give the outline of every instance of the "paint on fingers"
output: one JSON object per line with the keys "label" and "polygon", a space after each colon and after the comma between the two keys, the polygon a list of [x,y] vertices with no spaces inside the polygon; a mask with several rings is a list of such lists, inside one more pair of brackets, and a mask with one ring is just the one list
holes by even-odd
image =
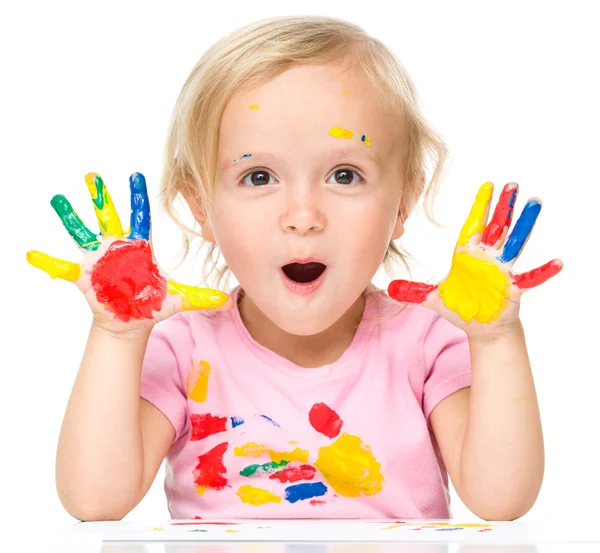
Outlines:
{"label": "paint on fingers", "polygon": [[228,301],[229,297],[226,293],[216,290],[186,285],[179,283],[175,281],[169,280],[167,287],[168,293],[178,295],[182,298],[182,310],[211,309],[225,305]]}
{"label": "paint on fingers", "polygon": [[26,257],[28,262],[33,266],[44,271],[54,279],[59,278],[67,281],[74,282],[78,280],[81,274],[82,267],[78,264],[50,256],[42,252],[33,250],[28,252]]}

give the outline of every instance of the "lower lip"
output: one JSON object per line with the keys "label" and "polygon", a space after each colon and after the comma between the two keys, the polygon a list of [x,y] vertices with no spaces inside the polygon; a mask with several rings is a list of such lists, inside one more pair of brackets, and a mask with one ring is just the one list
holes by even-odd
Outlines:
{"label": "lower lip", "polygon": [[327,271],[326,267],[322,274],[315,280],[311,282],[305,283],[299,283],[292,280],[288,277],[282,269],[280,270],[284,283],[288,289],[296,295],[305,296],[309,295],[315,292],[320,286],[324,280]]}

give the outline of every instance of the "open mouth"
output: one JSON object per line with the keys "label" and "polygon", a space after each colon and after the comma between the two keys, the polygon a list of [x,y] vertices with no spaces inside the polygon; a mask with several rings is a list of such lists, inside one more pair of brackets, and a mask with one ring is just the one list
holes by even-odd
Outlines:
{"label": "open mouth", "polygon": [[310,262],[306,263],[291,263],[283,266],[282,269],[286,276],[293,281],[300,284],[311,283],[319,278],[326,268],[324,264],[317,262]]}

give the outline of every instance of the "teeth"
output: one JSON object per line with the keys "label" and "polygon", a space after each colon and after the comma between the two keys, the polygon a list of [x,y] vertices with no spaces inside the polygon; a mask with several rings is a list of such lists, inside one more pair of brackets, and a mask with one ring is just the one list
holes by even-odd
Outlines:
{"label": "teeth", "polygon": [[307,263],[291,263],[282,267],[282,269],[288,278],[299,283],[308,283],[314,281],[322,274],[326,267],[324,264],[317,262],[311,262]]}

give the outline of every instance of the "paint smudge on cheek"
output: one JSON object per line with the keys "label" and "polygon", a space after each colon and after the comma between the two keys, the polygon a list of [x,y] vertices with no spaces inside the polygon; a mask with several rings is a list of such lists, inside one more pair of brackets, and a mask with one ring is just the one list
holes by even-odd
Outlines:
{"label": "paint smudge on cheek", "polygon": [[483,258],[478,258],[466,252],[462,251],[454,254],[451,268],[447,279],[441,283],[438,290],[445,306],[457,313],[465,322],[469,322],[473,319],[481,323],[488,323],[497,319],[508,305],[508,298],[510,294],[510,281],[507,275],[495,264]]}
{"label": "paint smudge on cheek", "polygon": [[259,105],[253,104],[249,106],[250,109],[255,110],[259,109],[260,107]]}
{"label": "paint smudge on cheek", "polygon": [[322,482],[317,482],[313,483],[303,483],[290,486],[285,489],[285,499],[291,503],[295,503],[298,501],[322,496],[327,493],[327,488]]}
{"label": "paint smudge on cheek", "polygon": [[316,469],[310,465],[304,464],[297,467],[288,467],[271,475],[269,478],[275,480],[275,479],[282,483],[290,483],[297,482],[301,480],[312,480],[316,473]]}
{"label": "paint smudge on cheek", "polygon": [[348,139],[352,138],[353,134],[350,130],[341,128],[342,127],[335,126],[331,128],[330,127],[329,134],[332,136],[336,138],[341,138]]}
{"label": "paint smudge on cheek", "polygon": [[190,439],[192,441],[197,441],[206,438],[206,437],[217,433],[226,431],[226,427],[227,417],[214,416],[208,413],[203,414],[191,414],[190,417],[192,427]]}
{"label": "paint smudge on cheek", "polygon": [[195,486],[198,494],[201,495],[208,489],[221,490],[227,485],[228,481],[226,477],[226,468],[223,462],[223,456],[229,444],[225,442],[216,446],[211,450],[204,454],[199,456],[197,465],[193,472]]}
{"label": "paint smudge on cheek", "polygon": [[351,93],[348,91],[342,91],[342,94],[346,95],[350,95]]}
{"label": "paint smudge on cheek", "polygon": [[248,485],[242,485],[238,490],[237,494],[244,503],[250,504],[256,506],[262,505],[268,503],[281,503],[281,498],[266,490]]}
{"label": "paint smudge on cheek", "polygon": [[313,405],[309,413],[309,420],[311,425],[319,432],[330,438],[334,438],[338,436],[342,427],[343,422],[336,412],[323,403],[318,403]]}
{"label": "paint smudge on cheek", "polygon": [[160,273],[152,258],[151,248],[148,242],[143,240],[130,242],[118,240],[111,244],[106,253],[96,262],[91,272],[91,283],[98,301],[119,320],[125,322],[142,319],[152,319],[154,311],[160,311],[167,292],[167,281]]}
{"label": "paint smudge on cheek", "polygon": [[243,154],[234,159],[233,162],[234,164],[242,159],[247,158],[252,156],[252,154],[250,153],[247,153]]}
{"label": "paint smudge on cheek", "polygon": [[371,145],[371,141],[369,136],[365,135],[363,135],[361,136],[361,140],[366,146],[370,146]]}
{"label": "paint smudge on cheek", "polygon": [[376,459],[368,446],[364,445],[359,437],[343,433],[333,444],[319,448],[318,459],[314,464],[333,488],[335,492],[344,497],[358,497],[362,494],[370,496],[379,493],[382,488],[383,477],[380,470],[381,465]]}
{"label": "paint smudge on cheek", "polygon": [[206,361],[193,361],[191,372],[188,374],[187,387],[187,397],[192,400],[198,402],[205,402],[207,395],[209,378],[211,370],[210,364]]}

